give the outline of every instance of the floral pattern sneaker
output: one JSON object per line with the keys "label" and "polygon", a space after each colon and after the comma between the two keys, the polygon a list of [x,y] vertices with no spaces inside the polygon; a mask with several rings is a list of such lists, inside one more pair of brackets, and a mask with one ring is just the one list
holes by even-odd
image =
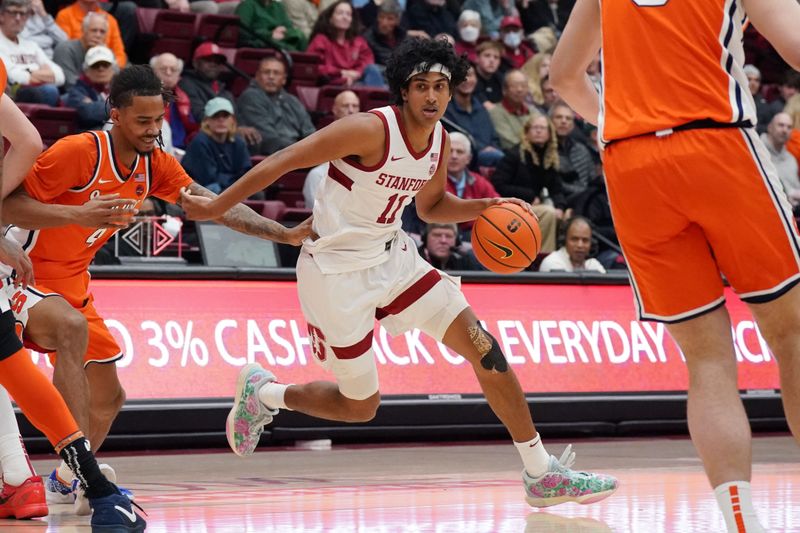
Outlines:
{"label": "floral pattern sneaker", "polygon": [[615,492],[618,487],[618,480],[611,476],[571,470],[575,455],[569,445],[559,460],[554,456],[550,456],[548,471],[538,478],[533,478],[523,471],[523,481],[526,493],[526,501],[533,507],[547,507],[567,502],[575,502],[581,504],[587,504],[596,502],[606,498]]}
{"label": "floral pattern sneaker", "polygon": [[261,403],[258,397],[258,391],[265,383],[277,381],[275,375],[256,364],[249,364],[241,369],[237,382],[236,393],[233,406],[227,418],[226,429],[227,440],[232,450],[239,456],[251,455],[257,446],[264,427],[272,421],[274,415],[278,413],[278,409],[269,409]]}

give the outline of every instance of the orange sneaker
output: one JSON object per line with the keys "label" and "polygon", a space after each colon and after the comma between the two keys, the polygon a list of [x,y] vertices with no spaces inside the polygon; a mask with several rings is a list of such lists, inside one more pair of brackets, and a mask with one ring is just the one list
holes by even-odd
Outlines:
{"label": "orange sneaker", "polygon": [[26,480],[18,487],[4,483],[2,491],[0,494],[0,518],[8,518],[27,519],[41,517],[48,515],[48,508],[46,503],[44,486],[41,477],[37,476],[32,476]]}

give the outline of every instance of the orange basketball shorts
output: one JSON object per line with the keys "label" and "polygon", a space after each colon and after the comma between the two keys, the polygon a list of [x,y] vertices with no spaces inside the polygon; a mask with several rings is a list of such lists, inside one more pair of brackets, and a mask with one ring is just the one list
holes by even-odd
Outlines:
{"label": "orange basketball shorts", "polygon": [[[112,363],[122,358],[123,352],[93,305],[93,297],[88,291],[89,274],[85,274],[66,279],[37,281],[35,286],[27,290],[36,292],[28,295],[26,304],[33,306],[45,296],[55,293],[66,299],[68,303],[84,315],[88,323],[88,347],[84,359],[84,366],[90,363]],[[39,352],[50,352],[52,351],[38,346],[24,338],[24,332],[23,337],[26,346]],[[50,361],[55,363],[55,353],[49,353]]]}
{"label": "orange basketball shorts", "polygon": [[635,302],[640,319],[673,322],[690,319],[723,305],[723,275],[743,301],[751,303],[764,303],[779,297],[800,281],[800,236],[789,204],[767,151],[752,128],[698,129],[676,132],[663,137],[641,136],[606,146],[603,159],[614,225],[630,270]]}

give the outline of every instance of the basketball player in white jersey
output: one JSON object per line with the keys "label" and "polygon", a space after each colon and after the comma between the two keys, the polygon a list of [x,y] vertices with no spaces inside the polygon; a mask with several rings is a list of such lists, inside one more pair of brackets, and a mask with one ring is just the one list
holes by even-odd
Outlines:
{"label": "basketball player in white jersey", "polygon": [[417,327],[469,360],[490,406],[510,432],[524,463],[523,479],[528,503],[539,508],[568,501],[587,503],[603,499],[616,491],[617,481],[612,477],[570,470],[574,457],[568,448],[559,460],[547,453],[533,425],[523,391],[493,336],[484,330],[460,290],[459,281],[432,267],[420,257],[413,242],[401,229],[402,210],[415,196],[418,215],[427,222],[456,223],[475,219],[488,206],[502,202],[514,202],[530,210],[530,205],[516,198],[463,200],[445,192],[449,141],[440,121],[450,99],[452,88],[465,79],[468,65],[445,41],[412,39],[402,42],[387,66],[386,77],[398,104],[346,117],[267,158],[214,200],[184,193],[182,205],[191,219],[215,219],[240,200],[264,188],[289,171],[330,161],[329,174],[316,196],[313,227],[316,238],[305,241],[297,266],[298,289],[315,359],[336,377],[336,383],[318,382],[296,385],[279,384],[273,374],[254,364],[243,368],[238,380],[235,403],[227,422],[228,441],[236,454],[243,456],[253,453],[264,426],[283,408],[330,420],[360,422],[373,419],[380,401],[377,371],[372,346],[375,317],[393,336]]}

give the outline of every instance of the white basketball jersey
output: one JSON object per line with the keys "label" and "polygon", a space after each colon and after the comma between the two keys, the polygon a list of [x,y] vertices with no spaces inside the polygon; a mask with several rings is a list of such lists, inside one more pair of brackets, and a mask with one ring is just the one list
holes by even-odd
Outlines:
{"label": "white basketball jersey", "polygon": [[403,210],[430,180],[442,162],[446,136],[441,124],[437,123],[426,148],[417,154],[408,142],[399,109],[393,105],[372,110],[383,122],[385,134],[385,149],[382,161],[371,167],[364,166],[352,157],[331,161],[325,182],[315,199],[313,229],[320,237],[312,242],[308,239],[304,244],[305,250],[310,253],[324,274],[347,272],[367,268],[383,263],[388,257],[387,250],[400,229]]}

